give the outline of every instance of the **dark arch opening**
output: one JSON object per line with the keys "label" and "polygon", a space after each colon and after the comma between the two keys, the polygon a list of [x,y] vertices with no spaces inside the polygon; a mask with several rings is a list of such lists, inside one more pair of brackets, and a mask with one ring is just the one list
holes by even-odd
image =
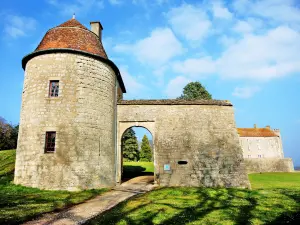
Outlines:
{"label": "dark arch opening", "polygon": [[121,139],[122,173],[121,178],[122,182],[128,181],[128,180],[136,177],[145,176],[152,176],[154,181],[154,143],[153,136],[147,128],[139,126],[132,126],[125,130],[125,131],[122,135]]}

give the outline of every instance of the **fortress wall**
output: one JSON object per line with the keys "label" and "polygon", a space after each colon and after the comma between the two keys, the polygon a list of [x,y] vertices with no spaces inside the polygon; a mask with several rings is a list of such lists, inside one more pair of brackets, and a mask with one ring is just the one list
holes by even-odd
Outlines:
{"label": "fortress wall", "polygon": [[[34,57],[26,64],[25,78],[22,99],[22,104],[15,174],[15,183],[23,185],[47,189],[63,189],[74,190],[86,188],[96,188],[112,186],[115,184],[115,155],[114,132],[115,80],[115,74],[109,66],[97,60],[84,56],[66,53],[53,53]],[[56,131],[56,153],[44,153],[46,131]],[[48,97],[50,80],[59,80],[59,97]]]}
{"label": "fortress wall", "polygon": [[[250,186],[243,162],[243,157],[235,124],[233,107],[229,104],[220,104],[220,102],[214,102],[215,104],[202,105],[197,103],[181,104],[179,102],[170,104],[167,102],[158,105],[159,101],[127,101],[118,102],[118,130],[119,156],[121,155],[120,144],[120,139],[126,127],[142,124],[146,128],[151,131],[154,138],[154,144],[155,174],[160,185],[165,186],[196,186],[215,187],[219,186],[230,187],[248,187]],[[178,164],[179,161],[186,161],[188,164]],[[170,170],[166,170],[165,165],[170,165]],[[147,122],[152,125],[149,129],[147,126]]]}
{"label": "fortress wall", "polygon": [[294,172],[294,168],[292,159],[290,158],[286,158],[282,159],[278,158],[258,158],[254,159],[245,159],[246,168],[248,173],[270,172]]}

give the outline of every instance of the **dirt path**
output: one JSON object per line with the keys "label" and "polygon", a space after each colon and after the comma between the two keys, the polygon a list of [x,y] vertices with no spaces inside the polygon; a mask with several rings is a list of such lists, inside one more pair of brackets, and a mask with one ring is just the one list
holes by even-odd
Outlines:
{"label": "dirt path", "polygon": [[147,192],[151,190],[156,186],[153,183],[153,176],[143,176],[134,178],[116,187],[111,191],[87,201],[57,213],[49,213],[44,215],[40,218],[36,220],[30,221],[23,224],[28,225],[47,225],[51,224],[56,225],[66,225],[83,224],[88,220],[110,209],[118,204],[123,201],[135,195]]}

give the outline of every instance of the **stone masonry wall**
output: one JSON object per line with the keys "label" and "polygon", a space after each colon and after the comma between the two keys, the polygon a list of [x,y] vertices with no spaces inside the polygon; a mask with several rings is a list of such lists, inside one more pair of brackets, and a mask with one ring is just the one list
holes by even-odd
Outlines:
{"label": "stone masonry wall", "polygon": [[294,168],[292,159],[290,158],[279,159],[277,158],[267,158],[259,159],[261,158],[258,158],[254,159],[245,159],[246,168],[248,173],[270,172],[294,172]]}
{"label": "stone masonry wall", "polygon": [[[207,103],[200,104],[186,103],[174,100],[173,101],[159,101],[157,102],[149,100],[147,105],[147,100],[142,102],[138,101],[127,101],[123,100],[118,103],[118,127],[125,131],[126,125],[129,127],[135,122],[137,124],[144,124],[145,129],[148,121],[154,128],[147,128],[153,132],[154,144],[155,176],[158,177],[157,182],[163,186],[198,186],[215,187],[219,186],[230,187],[248,187],[250,186],[243,162],[243,158],[235,123],[233,108],[230,103],[227,105],[217,101],[207,101]],[[179,161],[186,161],[188,164],[178,164]],[[166,170],[167,165],[170,165],[170,170]],[[118,134],[119,138],[123,134]]]}
{"label": "stone masonry wall", "polygon": [[[107,187],[115,185],[115,146],[114,142],[115,84],[115,75],[112,69],[104,63],[88,57],[69,53],[52,53],[34,57],[27,63],[23,90],[19,137],[18,143],[15,176],[14,183],[22,185],[47,189],[66,189],[71,190]],[[46,131],[56,131],[56,153],[44,153]],[[50,80],[59,80],[59,97],[48,97]]]}

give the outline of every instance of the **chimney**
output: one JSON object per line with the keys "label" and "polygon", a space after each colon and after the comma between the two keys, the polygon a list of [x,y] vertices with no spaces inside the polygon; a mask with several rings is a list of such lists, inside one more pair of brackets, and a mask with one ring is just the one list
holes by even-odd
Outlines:
{"label": "chimney", "polygon": [[269,124],[268,126],[267,124],[266,128],[270,130],[271,129]]}
{"label": "chimney", "polygon": [[258,125],[254,124],[254,128],[257,128],[257,126]]}
{"label": "chimney", "polygon": [[98,21],[94,21],[96,22],[90,22],[91,27],[91,31],[96,34],[99,38],[100,42],[102,42],[102,32],[103,28],[100,22]]}

